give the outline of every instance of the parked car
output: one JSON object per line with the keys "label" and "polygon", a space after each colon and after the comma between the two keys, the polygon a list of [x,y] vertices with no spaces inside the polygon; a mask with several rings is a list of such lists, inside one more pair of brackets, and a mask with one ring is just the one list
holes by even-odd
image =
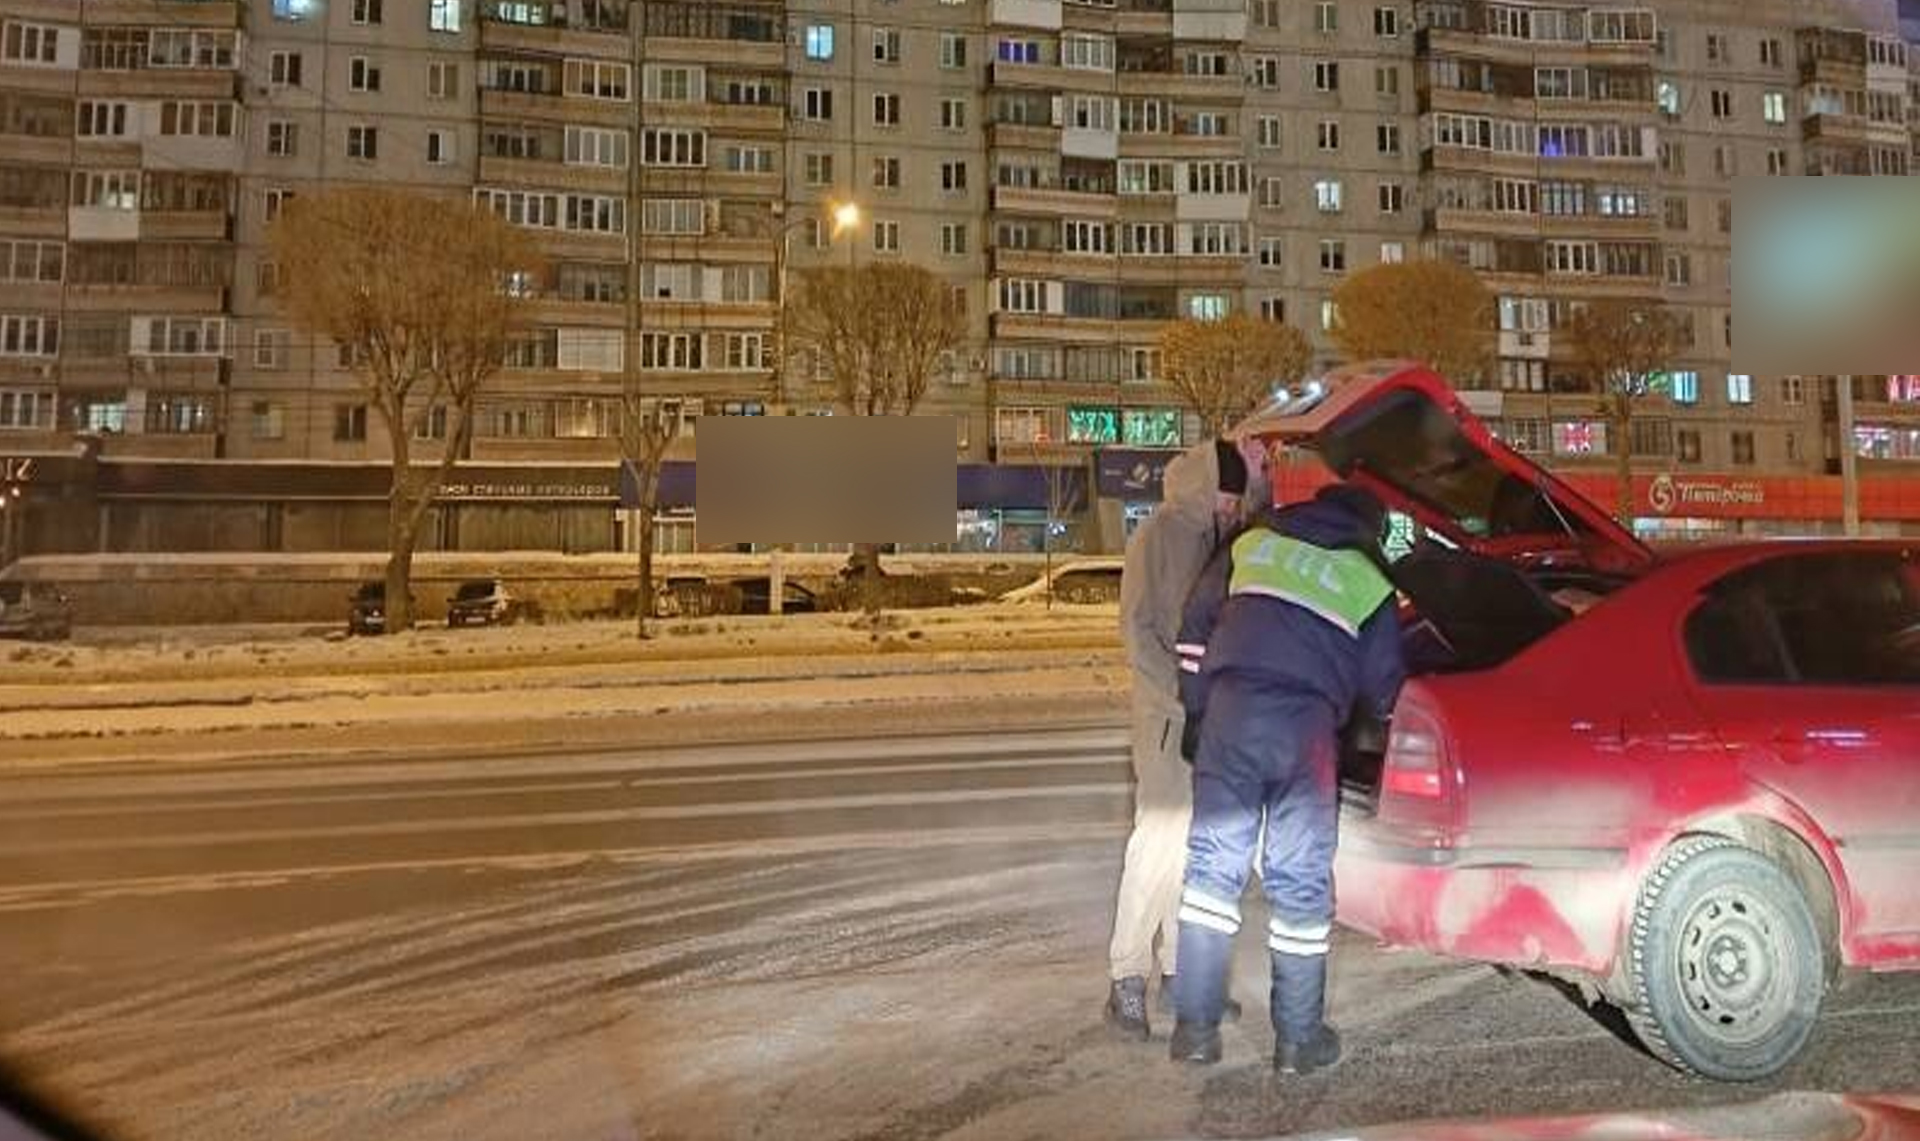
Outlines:
{"label": "parked car", "polygon": [[[350,597],[350,610],[347,634],[383,634],[386,629],[385,607],[386,597],[384,580],[364,581]],[[417,599],[409,595],[410,600],[417,611]]]}
{"label": "parked car", "polygon": [[1046,602],[1050,591],[1056,601],[1079,604],[1109,603],[1118,602],[1124,559],[1118,556],[1076,558],[1064,561],[1054,567],[1050,577],[1044,571],[1035,581],[1002,594],[999,601],[1017,603]]}
{"label": "parked car", "polygon": [[[1620,1007],[1650,1052],[1677,1068],[1724,1080],[1757,1080],[1781,1070],[1805,1044],[1836,971],[1920,969],[1920,962],[1920,612],[1920,542],[1771,541],[1655,555],[1598,508],[1491,436],[1438,376],[1420,366],[1392,363],[1347,369],[1311,391],[1283,394],[1235,429],[1316,453],[1336,473],[1369,487],[1424,526],[1424,541],[1394,567],[1412,667],[1379,756],[1353,749],[1343,760],[1343,816],[1337,872],[1340,921],[1395,944],[1548,972]],[[1591,604],[1563,603],[1576,590]]]}
{"label": "parked car", "polygon": [[530,602],[511,591],[502,579],[496,577],[463,581],[448,599],[446,623],[450,627],[469,625],[510,625],[534,615]]}
{"label": "parked car", "polygon": [[37,640],[62,640],[70,637],[72,624],[72,607],[68,596],[53,584],[38,582],[0,581],[0,637],[21,638]]}
{"label": "parked car", "polygon": [[[770,614],[771,579],[767,576],[732,579],[730,586],[738,592],[739,608],[735,612],[743,614]],[[813,591],[791,579],[783,581],[782,608],[784,613],[811,613],[821,608]]]}

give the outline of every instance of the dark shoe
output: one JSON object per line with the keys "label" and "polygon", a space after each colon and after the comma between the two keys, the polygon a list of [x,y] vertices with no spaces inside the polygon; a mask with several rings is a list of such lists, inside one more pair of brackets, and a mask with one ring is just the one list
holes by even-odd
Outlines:
{"label": "dark shoe", "polygon": [[1274,1067],[1277,1072],[1289,1075],[1304,1075],[1334,1066],[1341,1058],[1341,1046],[1338,1034],[1332,1027],[1323,1024],[1313,1036],[1303,1043],[1279,1042],[1274,1059]]}
{"label": "dark shoe", "polygon": [[1171,1039],[1170,1056],[1173,1061],[1201,1065],[1211,1065],[1220,1061],[1223,1052],[1221,1036],[1216,1026],[1203,1026],[1187,1023],[1176,1023]]}
{"label": "dark shoe", "polygon": [[[1162,975],[1155,1005],[1160,1013],[1170,1016],[1175,1015],[1176,1011],[1174,991],[1174,975]],[[1222,1023],[1235,1023],[1242,1017],[1242,1005],[1229,997],[1223,1001],[1222,1016]]]}
{"label": "dark shoe", "polygon": [[1147,1017],[1146,1000],[1146,979],[1135,976],[1114,981],[1111,985],[1110,994],[1105,1013],[1107,1022],[1129,1036],[1144,1041],[1150,1037],[1150,1028]]}

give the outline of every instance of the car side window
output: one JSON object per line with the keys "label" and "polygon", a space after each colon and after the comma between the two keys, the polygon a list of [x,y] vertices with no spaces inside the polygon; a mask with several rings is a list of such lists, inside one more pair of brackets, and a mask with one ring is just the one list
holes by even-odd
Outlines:
{"label": "car side window", "polygon": [[1686,622],[1685,639],[1692,666],[1703,682],[1729,684],[1875,685],[1920,683],[1920,577],[1911,552],[1867,551],[1786,555],[1732,574],[1714,586]]}

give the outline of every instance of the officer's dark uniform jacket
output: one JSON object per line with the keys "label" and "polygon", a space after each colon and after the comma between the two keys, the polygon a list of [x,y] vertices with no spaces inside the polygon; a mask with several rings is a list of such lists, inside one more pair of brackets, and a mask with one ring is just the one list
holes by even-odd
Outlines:
{"label": "officer's dark uniform jacket", "polygon": [[1215,679],[1230,673],[1246,685],[1325,700],[1340,724],[1360,705],[1368,714],[1385,717],[1404,677],[1393,588],[1378,563],[1379,540],[1357,515],[1319,500],[1265,512],[1215,554],[1190,593],[1177,645],[1181,658],[1181,701],[1190,722],[1200,720]]}

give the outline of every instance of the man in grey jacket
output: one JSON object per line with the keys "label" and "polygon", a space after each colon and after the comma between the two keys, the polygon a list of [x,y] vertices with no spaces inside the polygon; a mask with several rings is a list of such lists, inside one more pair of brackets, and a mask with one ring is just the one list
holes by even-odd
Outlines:
{"label": "man in grey jacket", "polygon": [[1132,673],[1131,749],[1135,780],[1135,823],[1126,849],[1110,949],[1110,991],[1106,1019],[1126,1034],[1145,1040],[1150,1035],[1146,999],[1148,977],[1159,959],[1161,1006],[1170,1004],[1178,934],[1177,922],[1192,807],[1192,773],[1180,754],[1184,723],[1178,685],[1180,659],[1175,640],[1188,594],[1219,543],[1235,533],[1243,520],[1271,499],[1265,452],[1256,442],[1238,446],[1223,440],[1209,440],[1176,457],[1164,471],[1162,505],[1136,530],[1127,547],[1122,582],[1120,615]]}

